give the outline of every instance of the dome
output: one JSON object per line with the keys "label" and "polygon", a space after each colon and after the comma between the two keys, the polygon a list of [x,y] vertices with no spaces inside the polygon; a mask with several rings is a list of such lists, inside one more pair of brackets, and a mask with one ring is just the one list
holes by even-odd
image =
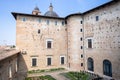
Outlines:
{"label": "dome", "polygon": [[39,12],[39,8],[36,6],[34,9],[34,10],[38,10]]}
{"label": "dome", "polygon": [[60,17],[57,15],[58,14],[53,11],[48,11],[43,15],[45,16],[56,17]]}
{"label": "dome", "polygon": [[55,17],[59,17],[57,13],[53,11],[53,7],[51,2],[50,4],[49,8],[49,12],[48,10],[44,15],[45,16]]}

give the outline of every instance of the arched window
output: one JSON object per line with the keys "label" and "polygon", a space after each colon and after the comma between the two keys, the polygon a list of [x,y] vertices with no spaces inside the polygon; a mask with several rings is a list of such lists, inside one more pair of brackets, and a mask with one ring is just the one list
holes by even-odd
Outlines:
{"label": "arched window", "polygon": [[86,66],[88,66],[88,70],[93,71],[94,71],[94,62],[92,58],[88,58],[88,62],[87,60],[88,65]]}
{"label": "arched window", "polygon": [[103,63],[103,74],[109,76],[113,77],[112,76],[112,65],[110,61],[108,60],[104,60]]}

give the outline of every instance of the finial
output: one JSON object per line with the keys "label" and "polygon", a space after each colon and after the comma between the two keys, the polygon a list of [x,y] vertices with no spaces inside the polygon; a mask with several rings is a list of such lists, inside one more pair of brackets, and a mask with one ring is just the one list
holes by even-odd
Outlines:
{"label": "finial", "polygon": [[49,11],[53,11],[53,7],[51,2],[50,4],[49,9]]}
{"label": "finial", "polygon": [[52,4],[53,3],[50,3],[50,7],[53,7]]}

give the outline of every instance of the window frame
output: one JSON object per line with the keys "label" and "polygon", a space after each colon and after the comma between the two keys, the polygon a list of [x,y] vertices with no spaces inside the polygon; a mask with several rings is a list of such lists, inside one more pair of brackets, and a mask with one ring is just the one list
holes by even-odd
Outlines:
{"label": "window frame", "polygon": [[[31,64],[32,67],[36,67],[37,65],[37,57],[32,57],[31,61],[32,59]],[[34,61],[33,61],[35,58],[35,64],[34,66]]]}
{"label": "window frame", "polygon": [[[51,66],[52,64],[52,57],[47,57],[47,62],[46,60],[47,66]],[[50,58],[50,62],[49,64],[49,60]]]}
{"label": "window frame", "polygon": [[[61,65],[65,65],[65,56],[60,56],[60,63]],[[62,58],[64,58],[64,63],[62,63]]]}
{"label": "window frame", "polygon": [[[103,73],[104,75],[112,77],[112,63],[108,60],[105,59],[103,62]],[[107,71],[106,69],[107,67]]]}
{"label": "window frame", "polygon": [[[46,39],[46,48],[48,49],[52,49],[53,47],[53,39],[52,39],[48,38],[50,39]],[[51,42],[51,48],[48,48],[48,42]]]}
{"label": "window frame", "polygon": [[94,71],[94,62],[93,58],[89,57],[87,60],[87,69],[90,71]]}

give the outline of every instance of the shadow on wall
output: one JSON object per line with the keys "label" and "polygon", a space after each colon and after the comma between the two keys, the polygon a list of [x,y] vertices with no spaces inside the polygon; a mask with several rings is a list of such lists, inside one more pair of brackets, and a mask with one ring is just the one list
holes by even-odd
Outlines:
{"label": "shadow on wall", "polygon": [[18,74],[17,78],[19,78],[16,80],[24,80],[27,75],[27,71],[28,71],[25,61],[21,53],[18,55]]}

